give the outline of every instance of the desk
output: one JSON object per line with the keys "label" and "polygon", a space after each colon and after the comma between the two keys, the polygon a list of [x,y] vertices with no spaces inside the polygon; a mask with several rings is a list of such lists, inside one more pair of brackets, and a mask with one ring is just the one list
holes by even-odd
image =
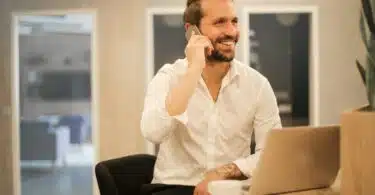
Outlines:
{"label": "desk", "polygon": [[[334,183],[328,188],[319,189],[302,191],[298,192],[289,193],[277,194],[278,195],[340,195],[341,174],[341,171],[339,171],[338,175]],[[248,195],[248,188],[244,194],[247,195]]]}
{"label": "desk", "polygon": [[340,191],[339,193],[338,191],[331,188],[324,188],[326,189],[321,189],[305,191],[290,193],[284,195],[340,195]]}
{"label": "desk", "polygon": [[340,195],[341,176],[341,171],[339,171],[335,181],[329,188],[320,189],[304,191],[291,193],[285,194],[286,195]]}
{"label": "desk", "polygon": [[[339,189],[331,188],[326,188],[322,189],[310,190],[304,191],[289,193],[276,194],[279,195],[340,195]],[[243,193],[246,195],[248,195],[248,192]]]}

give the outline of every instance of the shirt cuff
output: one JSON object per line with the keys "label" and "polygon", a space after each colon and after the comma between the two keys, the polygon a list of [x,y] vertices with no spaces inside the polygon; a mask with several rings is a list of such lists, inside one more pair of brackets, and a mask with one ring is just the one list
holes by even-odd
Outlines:
{"label": "shirt cuff", "polygon": [[253,176],[254,172],[255,168],[256,169],[258,161],[259,161],[259,156],[260,158],[261,153],[260,151],[256,152],[256,153],[249,156],[245,158],[241,158],[234,161],[233,163],[237,165],[238,169],[239,168],[243,175],[244,175],[249,178]]}
{"label": "shirt cuff", "polygon": [[248,166],[247,159],[243,158],[242,159],[238,159],[233,162],[238,167],[242,173],[244,175],[249,178],[250,178],[251,174],[250,173],[250,167]]}
{"label": "shirt cuff", "polygon": [[188,121],[188,118],[186,112],[185,112],[180,115],[174,116],[170,116],[180,122],[186,126]]}

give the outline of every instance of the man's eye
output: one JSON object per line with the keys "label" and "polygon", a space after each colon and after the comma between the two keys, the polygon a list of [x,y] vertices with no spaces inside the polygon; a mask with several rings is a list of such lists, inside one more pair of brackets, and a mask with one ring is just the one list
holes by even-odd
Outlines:
{"label": "man's eye", "polygon": [[225,23],[225,20],[219,20],[214,23],[216,25],[220,25]]}

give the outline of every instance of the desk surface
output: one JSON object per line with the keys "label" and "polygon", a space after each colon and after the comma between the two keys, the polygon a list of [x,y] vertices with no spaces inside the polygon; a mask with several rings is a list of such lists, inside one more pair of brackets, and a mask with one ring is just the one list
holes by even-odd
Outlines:
{"label": "desk surface", "polygon": [[335,181],[334,182],[329,188],[320,189],[304,191],[291,193],[285,194],[286,195],[340,195],[340,191],[341,177],[341,171],[339,170],[338,174]]}
{"label": "desk surface", "polygon": [[[334,182],[330,187],[321,189],[309,190],[297,192],[282,194],[279,195],[340,195],[341,177],[341,170],[339,170],[338,174]],[[245,194],[247,195],[247,193]]]}
{"label": "desk surface", "polygon": [[321,189],[305,191],[290,193],[284,195],[340,195],[340,193],[338,191],[331,188],[327,188],[325,189]]}

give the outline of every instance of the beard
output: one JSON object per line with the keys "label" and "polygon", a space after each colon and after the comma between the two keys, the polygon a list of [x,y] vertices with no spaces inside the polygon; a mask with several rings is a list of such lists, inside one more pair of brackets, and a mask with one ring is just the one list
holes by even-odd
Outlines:
{"label": "beard", "polygon": [[225,53],[221,51],[218,47],[218,43],[219,44],[226,41],[232,41],[236,44],[238,41],[238,36],[235,37],[226,35],[227,36],[221,37],[223,38],[218,38],[215,40],[211,40],[211,41],[213,44],[214,49],[211,54],[210,56],[207,56],[207,60],[210,62],[230,62],[234,59],[235,53],[235,51],[234,50],[229,53]]}
{"label": "beard", "polygon": [[232,54],[228,55],[227,55],[223,53],[217,49],[213,48],[215,49],[212,51],[211,55],[207,57],[207,60],[210,62],[231,62],[234,58],[234,51]]}

